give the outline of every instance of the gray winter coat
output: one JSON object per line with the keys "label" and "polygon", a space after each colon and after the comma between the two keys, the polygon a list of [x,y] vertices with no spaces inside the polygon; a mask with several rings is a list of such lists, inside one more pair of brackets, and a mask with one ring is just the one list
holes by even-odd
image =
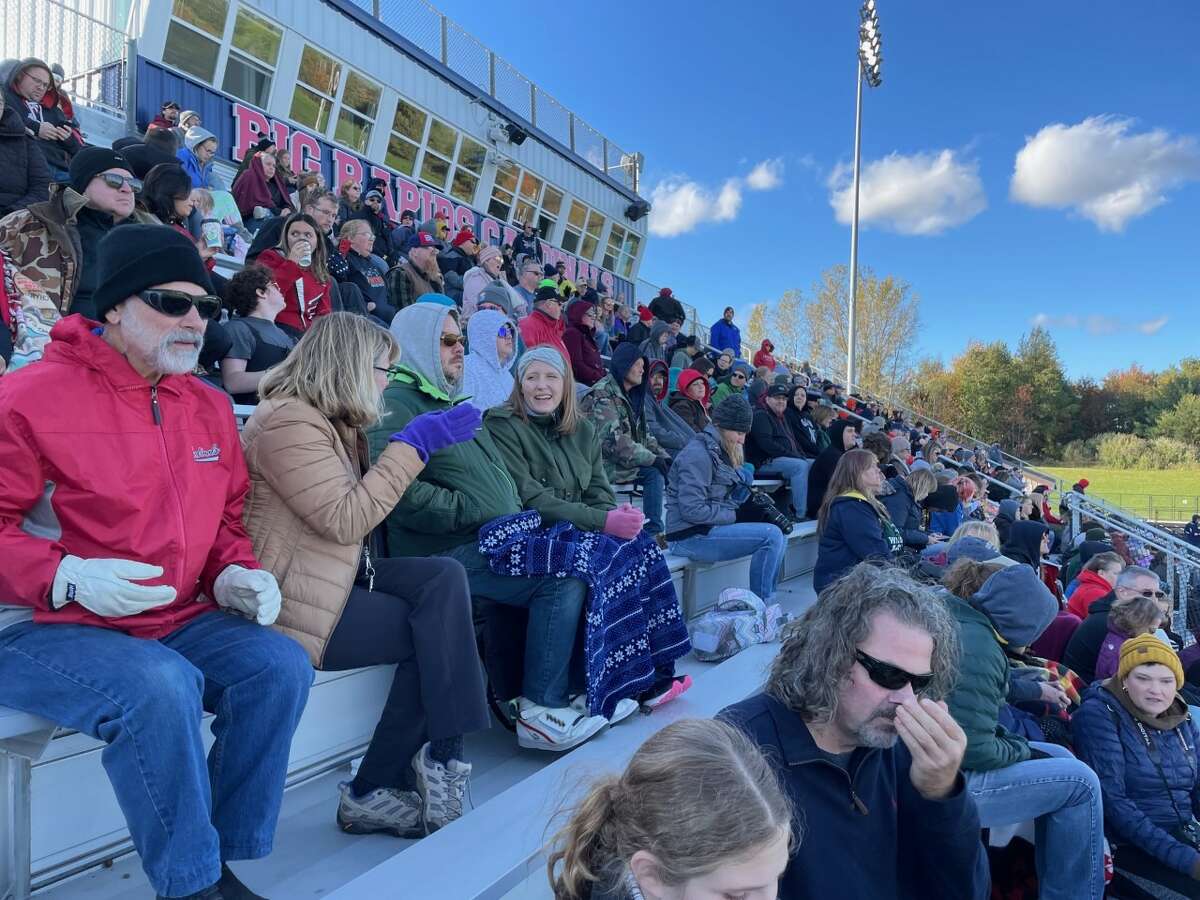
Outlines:
{"label": "gray winter coat", "polygon": [[664,402],[655,400],[647,396],[644,408],[646,416],[647,428],[663,448],[673,456],[680,452],[692,439],[696,433],[681,417]]}
{"label": "gray winter coat", "polygon": [[666,493],[666,533],[669,538],[680,539],[691,534],[705,534],[712,526],[733,524],[736,520],[736,510],[748,496],[751,477],[744,469],[734,469],[724,451],[716,428],[710,424],[704,431],[696,433],[676,458],[671,468]]}

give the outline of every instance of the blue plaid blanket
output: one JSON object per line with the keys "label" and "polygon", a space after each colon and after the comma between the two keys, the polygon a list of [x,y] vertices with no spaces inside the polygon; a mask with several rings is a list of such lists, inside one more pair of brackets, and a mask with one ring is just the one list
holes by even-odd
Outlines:
{"label": "blue plaid blanket", "polygon": [[626,542],[599,532],[581,531],[565,521],[544,529],[537,511],[527,511],[493,520],[480,529],[478,546],[495,574],[514,576],[578,577],[589,586],[585,646],[588,713],[611,716],[619,699],[637,696],[654,685],[661,673],[673,671],[673,662],[692,649],[668,567],[654,539],[644,533]]}

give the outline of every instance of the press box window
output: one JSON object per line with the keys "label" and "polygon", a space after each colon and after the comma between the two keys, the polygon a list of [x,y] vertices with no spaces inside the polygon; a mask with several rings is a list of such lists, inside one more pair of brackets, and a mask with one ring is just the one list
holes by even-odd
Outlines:
{"label": "press box window", "polygon": [[385,161],[388,166],[407,176],[414,176],[417,160],[424,137],[428,117],[425,112],[401,99],[398,102],[392,125]]}
{"label": "press box window", "polygon": [[174,0],[163,53],[163,63],[211,83],[215,76],[221,41],[224,34],[229,9],[228,0]]}
{"label": "press box window", "polygon": [[237,13],[222,85],[223,90],[263,108],[267,106],[282,38],[282,29],[265,19],[244,8],[240,8]]}
{"label": "press box window", "polygon": [[348,74],[343,92],[334,139],[362,153],[366,152],[377,113],[382,89],[351,70]]}
{"label": "press box window", "polygon": [[307,44],[303,51],[289,116],[304,125],[323,134],[327,129],[341,77],[341,64]]}

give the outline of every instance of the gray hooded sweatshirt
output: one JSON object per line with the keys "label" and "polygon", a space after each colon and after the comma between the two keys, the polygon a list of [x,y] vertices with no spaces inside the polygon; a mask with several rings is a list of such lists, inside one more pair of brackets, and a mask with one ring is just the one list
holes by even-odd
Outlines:
{"label": "gray hooded sweatshirt", "polygon": [[418,377],[448,401],[455,399],[461,391],[461,384],[451,383],[445,376],[441,362],[440,349],[441,336],[445,319],[452,316],[458,322],[457,310],[439,303],[417,302],[399,311],[391,322],[390,330],[402,350],[399,365]]}
{"label": "gray hooded sweatshirt", "polygon": [[511,372],[516,359],[515,344],[513,353],[504,364],[499,362],[496,343],[499,330],[506,323],[513,327],[514,335],[516,328],[508,317],[496,310],[486,309],[474,313],[468,321],[467,329],[469,352],[465,358],[464,377],[461,392],[464,397],[470,399],[472,404],[483,411],[499,405],[509,399],[514,385],[514,379]]}

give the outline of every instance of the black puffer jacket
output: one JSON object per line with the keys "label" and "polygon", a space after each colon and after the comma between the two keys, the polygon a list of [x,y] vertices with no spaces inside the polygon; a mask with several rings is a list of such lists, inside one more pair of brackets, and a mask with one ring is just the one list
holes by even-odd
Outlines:
{"label": "black puffer jacket", "polygon": [[26,131],[19,110],[5,104],[0,113],[0,218],[34,203],[48,200],[49,173],[45,158]]}

